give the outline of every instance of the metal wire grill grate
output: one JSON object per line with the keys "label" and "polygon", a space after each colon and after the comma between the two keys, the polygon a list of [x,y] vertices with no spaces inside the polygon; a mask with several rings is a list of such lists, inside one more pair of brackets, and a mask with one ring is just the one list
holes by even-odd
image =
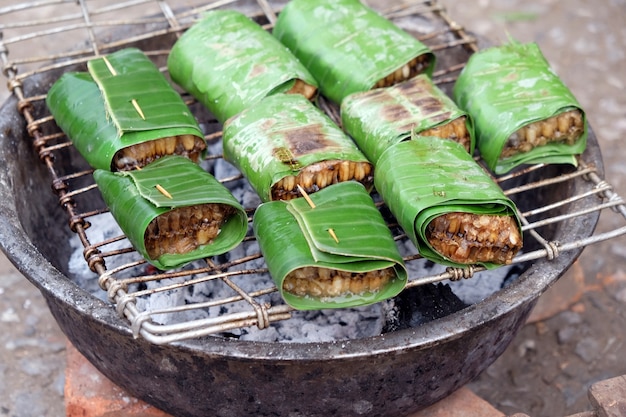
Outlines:
{"label": "metal wire grill grate", "polygon": [[[82,244],[84,259],[90,270],[97,274],[99,285],[122,316],[126,317],[133,332],[154,343],[168,343],[251,326],[266,328],[273,322],[291,318],[292,310],[281,301],[273,284],[250,286],[250,276],[269,276],[251,232],[239,248],[226,256],[205,260],[180,270],[164,272],[154,270],[133,250],[123,234],[105,236],[90,234],[98,223],[111,222],[88,168],[76,169],[63,162],[73,152],[71,143],[57,127],[43,103],[49,85],[28,84],[42,74],[54,74],[54,79],[63,72],[83,68],[89,59],[123,47],[139,45],[161,68],[172,44],[178,36],[206,11],[215,8],[237,8],[270,30],[284,3],[264,0],[250,1],[221,0],[207,3],[200,1],[131,0],[118,2],[74,0],[41,0],[0,7],[1,30],[0,57],[10,92],[15,95],[34,147],[50,173],[52,185],[69,219],[69,226]],[[546,237],[554,224],[572,221],[593,211],[611,210],[626,219],[626,210],[622,200],[598,174],[594,166],[581,159],[579,168],[556,172],[548,166],[539,165],[497,179],[508,196],[520,203],[524,226],[525,246],[532,248],[514,259],[514,263],[521,265],[541,258],[554,259],[560,252],[576,249],[625,234],[626,226],[609,233],[598,234],[579,241],[555,242]],[[477,42],[452,20],[438,1],[384,2],[384,8],[374,8],[428,45],[438,56],[438,65],[433,78],[447,92],[467,59],[477,48]],[[482,272],[481,268],[449,269],[439,273],[410,276],[407,287],[453,279],[469,278]],[[199,120],[213,149],[219,149],[222,127],[190,97],[181,92]],[[539,206],[532,204],[534,193],[549,193],[552,187],[565,187],[572,181],[585,183],[581,192]],[[177,303],[154,309],[147,300],[172,293]],[[248,186],[241,176],[217,178],[229,187]],[[191,292],[202,287],[195,302],[183,301],[176,293]],[[408,239],[394,223],[389,224],[398,243],[403,245]],[[338,119],[336,106],[323,101],[321,106],[334,120]],[[405,261],[414,265],[425,261],[416,252],[406,254]],[[218,152],[208,157],[204,165],[210,170],[221,157]],[[569,210],[568,207],[582,200],[592,201],[584,210]],[[248,206],[248,214],[252,215],[256,207]],[[220,314],[228,305],[229,313]],[[29,48],[38,43],[40,48]]]}

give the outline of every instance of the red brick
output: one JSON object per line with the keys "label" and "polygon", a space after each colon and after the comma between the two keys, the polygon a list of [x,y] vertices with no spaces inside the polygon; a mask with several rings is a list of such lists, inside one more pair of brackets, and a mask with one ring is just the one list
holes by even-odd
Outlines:
{"label": "red brick", "polygon": [[142,401],[132,397],[104,376],[68,342],[67,347],[67,365],[66,370],[65,393],[66,417],[172,417],[172,416]]}
{"label": "red brick", "polygon": [[469,388],[463,387],[444,399],[421,411],[411,415],[410,417],[504,417],[504,414],[499,411],[487,402],[472,392]]}

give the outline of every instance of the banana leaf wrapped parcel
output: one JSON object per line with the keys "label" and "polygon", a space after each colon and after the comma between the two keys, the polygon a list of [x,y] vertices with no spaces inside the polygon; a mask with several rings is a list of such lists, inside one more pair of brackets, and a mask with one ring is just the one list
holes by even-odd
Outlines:
{"label": "banana leaf wrapped parcel", "polygon": [[196,162],[206,153],[206,143],[202,132],[196,120],[182,99],[155,65],[143,52],[135,48],[126,48],[88,62],[88,72],[68,72],[61,76],[48,91],[46,103],[58,126],[63,130],[79,152],[93,168],[109,170],[125,170],[143,166],[165,155],[176,154],[185,156]]}
{"label": "banana leaf wrapped parcel", "polygon": [[460,144],[434,137],[419,137],[391,146],[379,159],[376,167],[375,186],[381,197],[423,257],[443,265],[458,267],[476,264],[491,268],[510,262],[523,245],[521,226],[514,203],[504,195],[501,189],[484,170]]}
{"label": "banana leaf wrapped parcel", "polygon": [[388,86],[408,79],[420,73],[431,75],[435,64],[435,56],[428,47],[384,17],[364,5],[358,0],[290,0],[278,16],[272,34],[290,49],[310,71],[317,80],[322,94],[337,103],[350,94],[375,88]]}
{"label": "banana leaf wrapped parcel", "polygon": [[223,132],[223,147],[224,159],[240,170],[263,201],[295,198],[302,196],[299,187],[307,193],[313,193],[335,183],[353,180],[363,183],[366,188],[371,189],[373,182],[373,169],[371,164],[354,143],[332,120],[312,103],[300,95],[279,94],[267,97],[225,122]]}
{"label": "banana leaf wrapped parcel", "polygon": [[473,54],[454,85],[453,94],[458,105],[472,115],[475,124],[477,145],[483,158],[491,170],[498,174],[503,174],[522,164],[548,163],[577,164],[576,156],[584,151],[587,142],[588,128],[584,111],[572,93],[550,67],[537,44],[533,43],[522,44],[512,41],[507,44],[486,49]]}
{"label": "banana leaf wrapped parcel", "polygon": [[365,92],[355,93],[345,98],[341,105],[341,116],[343,128],[354,140],[369,160],[375,165],[381,154],[389,147],[399,142],[410,139],[414,135],[439,137],[459,142],[471,155],[474,151],[474,132],[471,117],[459,108],[446,93],[439,89],[427,75],[421,74],[409,80],[390,87],[376,89]]}
{"label": "banana leaf wrapped parcel", "polygon": [[262,203],[257,209],[253,219],[253,229],[271,275],[284,300],[293,307],[302,310],[361,306],[374,303],[395,296],[404,288],[407,278],[407,271],[390,231],[368,192],[360,183],[346,182],[330,186],[310,196],[310,202],[303,198]]}
{"label": "banana leaf wrapped parcel", "polygon": [[163,157],[140,170],[113,172],[105,170],[95,170],[94,177],[104,200],[118,224],[136,250],[151,264],[162,270],[178,267],[195,260],[228,252],[239,244],[247,234],[247,216],[243,208],[226,187],[200,166],[181,156],[172,155]]}
{"label": "banana leaf wrapped parcel", "polygon": [[219,122],[223,123],[229,118],[266,96],[278,93],[289,93],[300,94],[312,100],[317,94],[317,81],[289,50],[258,24],[242,13],[232,10],[214,10],[204,14],[202,18],[187,30],[175,43],[168,58],[167,66],[173,80],[210,110]]}

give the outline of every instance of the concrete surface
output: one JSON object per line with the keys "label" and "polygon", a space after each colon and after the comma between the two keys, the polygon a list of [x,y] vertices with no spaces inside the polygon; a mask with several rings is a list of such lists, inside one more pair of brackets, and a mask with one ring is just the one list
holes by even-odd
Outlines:
{"label": "concrete surface", "polygon": [[[530,322],[524,327],[504,354],[484,374],[466,387],[505,414],[523,413],[533,417],[553,417],[584,413],[593,408],[587,393],[594,383],[626,375],[626,265],[626,238],[622,237],[588,247],[579,260],[540,301]],[[586,109],[590,121],[599,139],[604,156],[608,180],[621,196],[626,196],[626,167],[622,139],[626,134],[626,0],[570,1],[542,0],[478,0],[470,2],[441,0],[458,23],[497,42],[506,39],[508,33],[519,41],[537,41],[550,62]],[[38,291],[17,272],[4,257],[0,256],[0,416],[31,417],[65,415],[64,395],[66,360],[65,341]],[[604,215],[597,230],[606,231],[623,225],[623,219]],[[7,96],[3,81],[0,97],[2,103]],[[2,5],[20,3],[14,0],[3,0]]]}

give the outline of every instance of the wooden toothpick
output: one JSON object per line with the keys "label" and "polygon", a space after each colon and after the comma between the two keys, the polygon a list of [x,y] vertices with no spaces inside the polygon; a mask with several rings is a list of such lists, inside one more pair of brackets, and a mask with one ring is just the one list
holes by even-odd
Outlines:
{"label": "wooden toothpick", "polygon": [[159,184],[156,184],[155,187],[158,191],[166,197],[170,199],[173,199],[172,195],[163,187]]}

